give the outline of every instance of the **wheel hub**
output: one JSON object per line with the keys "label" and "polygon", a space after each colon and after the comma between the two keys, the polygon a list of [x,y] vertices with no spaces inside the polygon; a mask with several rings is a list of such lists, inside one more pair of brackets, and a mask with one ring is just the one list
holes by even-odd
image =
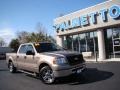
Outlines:
{"label": "wheel hub", "polygon": [[47,82],[52,82],[53,80],[53,72],[50,70],[45,70],[43,73],[42,78]]}

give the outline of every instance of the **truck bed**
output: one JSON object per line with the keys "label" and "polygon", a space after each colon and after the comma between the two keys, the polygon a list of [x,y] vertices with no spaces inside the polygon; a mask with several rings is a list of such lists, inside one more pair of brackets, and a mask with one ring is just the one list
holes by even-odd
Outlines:
{"label": "truck bed", "polygon": [[15,60],[17,55],[16,53],[6,53],[6,60],[8,64],[8,60],[11,59]]}

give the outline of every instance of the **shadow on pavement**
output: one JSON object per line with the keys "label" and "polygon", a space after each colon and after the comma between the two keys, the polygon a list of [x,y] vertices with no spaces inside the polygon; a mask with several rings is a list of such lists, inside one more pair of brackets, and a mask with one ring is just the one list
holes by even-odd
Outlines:
{"label": "shadow on pavement", "polygon": [[0,73],[2,71],[8,71],[8,69],[0,69]]}
{"label": "shadow on pavement", "polygon": [[114,74],[112,72],[104,71],[99,70],[95,68],[86,68],[88,69],[84,71],[84,73],[77,75],[74,76],[72,75],[68,77],[59,78],[56,82],[55,84],[66,84],[73,85],[86,84],[100,81],[105,80],[111,78]]}
{"label": "shadow on pavement", "polygon": [[[82,74],[74,75],[69,76],[65,77],[58,78],[54,84],[55,85],[67,84],[72,85],[87,84],[97,82],[111,78],[114,74],[112,72],[99,70],[95,68],[87,68]],[[36,77],[32,75],[26,74],[28,76],[34,78],[39,79],[39,77]],[[0,69],[0,71],[8,71],[8,69]],[[15,73],[18,74],[23,73],[18,71]]]}

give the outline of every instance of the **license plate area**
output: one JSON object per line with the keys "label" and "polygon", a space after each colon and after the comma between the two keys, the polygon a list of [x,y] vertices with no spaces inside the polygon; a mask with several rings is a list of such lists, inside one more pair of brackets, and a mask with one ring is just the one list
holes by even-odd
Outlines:
{"label": "license plate area", "polygon": [[74,70],[73,68],[72,73],[77,73],[78,74],[82,72],[82,68],[77,68],[75,69]]}

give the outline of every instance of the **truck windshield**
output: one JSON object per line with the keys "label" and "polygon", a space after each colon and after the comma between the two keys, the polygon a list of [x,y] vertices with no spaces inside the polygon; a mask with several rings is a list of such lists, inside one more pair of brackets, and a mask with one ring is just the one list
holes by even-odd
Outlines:
{"label": "truck windshield", "polygon": [[35,44],[35,47],[38,53],[45,52],[55,51],[64,50],[62,48],[55,44],[51,43],[38,43],[40,44]]}

